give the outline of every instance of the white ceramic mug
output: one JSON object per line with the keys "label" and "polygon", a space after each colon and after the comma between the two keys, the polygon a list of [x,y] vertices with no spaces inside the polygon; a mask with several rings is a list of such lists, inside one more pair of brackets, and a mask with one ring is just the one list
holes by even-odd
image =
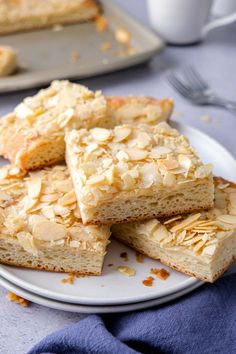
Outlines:
{"label": "white ceramic mug", "polygon": [[235,12],[236,12],[236,0],[214,0],[213,9],[212,8],[212,13],[217,16],[223,16],[231,14]]}
{"label": "white ceramic mug", "polygon": [[213,0],[148,0],[148,9],[152,27],[158,32],[160,36],[170,43],[183,45],[184,44],[189,44],[197,42],[203,39],[211,29],[228,24],[236,21],[236,12],[227,16],[225,16],[209,22],[209,18]]}

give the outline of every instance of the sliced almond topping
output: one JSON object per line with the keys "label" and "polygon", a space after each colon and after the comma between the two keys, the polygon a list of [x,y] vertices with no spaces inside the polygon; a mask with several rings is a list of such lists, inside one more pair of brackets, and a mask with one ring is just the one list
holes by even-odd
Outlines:
{"label": "sliced almond topping", "polygon": [[128,154],[130,160],[133,161],[138,161],[143,160],[147,157],[148,153],[147,151],[135,148],[129,148],[124,151]]}
{"label": "sliced almond topping", "polygon": [[125,266],[119,266],[117,269],[120,273],[128,277],[134,276],[136,273],[135,269],[131,267]]}
{"label": "sliced almond topping", "polygon": [[227,224],[234,225],[232,226],[236,226],[236,216],[234,215],[221,215],[217,217],[217,221],[218,220]]}
{"label": "sliced almond topping", "polygon": [[90,177],[90,178],[87,182],[88,185],[96,185],[101,183],[105,181],[105,176],[103,175],[98,175],[94,176]]}
{"label": "sliced almond topping", "polygon": [[50,221],[45,218],[45,220],[41,220],[32,224],[32,233],[34,238],[44,241],[54,241],[59,240],[65,238],[67,234],[67,230],[66,229],[63,225],[55,223]]}
{"label": "sliced almond topping", "polygon": [[180,219],[182,219],[182,216],[178,216],[174,217],[170,219],[165,221],[164,224],[165,225],[169,224]]}
{"label": "sliced almond topping", "polygon": [[128,161],[129,159],[129,155],[124,151],[120,150],[116,155],[116,158],[120,161]]}
{"label": "sliced almond topping", "polygon": [[131,133],[131,128],[125,127],[116,127],[114,130],[114,135],[115,135],[114,139],[116,142],[120,142],[124,140],[129,137],[129,136]]}
{"label": "sliced almond topping", "polygon": [[108,140],[111,136],[111,131],[107,130],[109,129],[99,128],[95,128],[91,130],[92,137],[96,140],[99,141],[104,142]]}
{"label": "sliced almond topping", "polygon": [[29,180],[28,180],[27,184],[28,190],[28,194],[30,198],[34,199],[39,197],[41,192],[42,184],[42,182],[40,178],[36,177]]}
{"label": "sliced almond topping", "polygon": [[164,146],[157,146],[153,148],[152,149],[149,154],[150,157],[153,158],[158,158],[163,157],[168,154],[172,152],[173,151],[169,148]]}
{"label": "sliced almond topping", "polygon": [[38,251],[34,243],[33,235],[28,232],[22,232],[24,231],[17,233],[17,238],[19,242],[19,244],[23,247],[25,251],[30,253],[36,256],[38,255]]}
{"label": "sliced almond topping", "polygon": [[164,186],[170,187],[174,186],[176,182],[176,178],[175,175],[169,172],[166,172],[164,175],[163,182]]}
{"label": "sliced almond topping", "polygon": [[192,164],[192,162],[190,158],[185,155],[180,154],[178,157],[178,161],[181,167],[182,167],[187,171],[191,168]]}
{"label": "sliced almond topping", "polygon": [[199,213],[197,214],[191,215],[176,225],[170,229],[171,232],[175,232],[183,229],[191,224],[200,218],[201,214]]}
{"label": "sliced almond topping", "polygon": [[63,197],[58,200],[58,204],[62,206],[66,206],[77,202],[76,196],[74,191],[72,189],[70,192],[66,193]]}
{"label": "sliced almond topping", "polygon": [[207,164],[200,166],[196,169],[195,173],[195,177],[198,178],[206,178],[208,176],[212,173],[212,164]]}
{"label": "sliced almond topping", "polygon": [[166,159],[161,161],[161,165],[165,165],[163,166],[168,170],[174,169],[179,167],[179,164],[177,160],[170,159]]}

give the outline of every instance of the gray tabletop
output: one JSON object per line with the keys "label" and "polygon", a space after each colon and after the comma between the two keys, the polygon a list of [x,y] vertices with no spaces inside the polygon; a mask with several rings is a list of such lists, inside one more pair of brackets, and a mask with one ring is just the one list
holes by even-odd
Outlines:
{"label": "gray tabletop", "polygon": [[[235,140],[236,128],[236,117],[226,111],[209,107],[196,107],[187,102],[176,93],[168,84],[166,78],[166,71],[187,64],[193,64],[202,74],[219,95],[236,101],[236,23],[230,26],[215,30],[208,36],[207,40],[199,45],[184,47],[169,47],[160,55],[153,59],[150,63],[116,73],[82,81],[92,89],[102,89],[105,94],[122,95],[128,94],[149,95],[158,97],[165,96],[173,97],[175,101],[175,112],[174,119],[196,127],[205,132],[217,140],[236,156],[236,144]],[[83,315],[76,314],[53,310],[33,304],[28,308],[23,308],[6,300],[6,291],[0,287],[0,343],[1,353],[8,354],[24,353],[35,343],[48,334],[56,330],[81,319]],[[148,20],[144,0],[115,0],[135,16],[148,25]],[[30,90],[22,93],[10,94],[0,97],[0,115],[9,111],[26,96],[33,94],[37,91]],[[210,116],[210,122],[206,122],[202,116]]]}

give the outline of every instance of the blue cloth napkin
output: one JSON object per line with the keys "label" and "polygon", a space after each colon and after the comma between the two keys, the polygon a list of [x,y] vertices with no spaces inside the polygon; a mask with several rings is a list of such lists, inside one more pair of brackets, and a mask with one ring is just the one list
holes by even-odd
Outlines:
{"label": "blue cloth napkin", "polygon": [[214,284],[207,284],[190,294],[171,303],[143,311],[99,316],[91,315],[79,322],[65,328],[46,337],[31,350],[28,354],[50,353],[77,354],[135,354],[139,353],[156,354],[160,353],[183,354],[211,354],[215,353],[226,354],[236,354],[236,273],[220,279]]}

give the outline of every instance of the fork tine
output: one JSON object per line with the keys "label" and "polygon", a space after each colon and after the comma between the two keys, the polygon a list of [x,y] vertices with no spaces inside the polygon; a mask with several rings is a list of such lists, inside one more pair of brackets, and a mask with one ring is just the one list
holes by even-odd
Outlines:
{"label": "fork tine", "polygon": [[168,75],[168,80],[173,87],[183,96],[187,98],[190,98],[190,93],[187,87],[186,87],[173,73]]}
{"label": "fork tine", "polygon": [[186,74],[186,75],[192,84],[196,86],[194,87],[199,90],[203,90],[208,89],[208,86],[204,79],[200,76],[200,75],[193,67],[189,66],[190,67],[187,67],[185,72]]}

